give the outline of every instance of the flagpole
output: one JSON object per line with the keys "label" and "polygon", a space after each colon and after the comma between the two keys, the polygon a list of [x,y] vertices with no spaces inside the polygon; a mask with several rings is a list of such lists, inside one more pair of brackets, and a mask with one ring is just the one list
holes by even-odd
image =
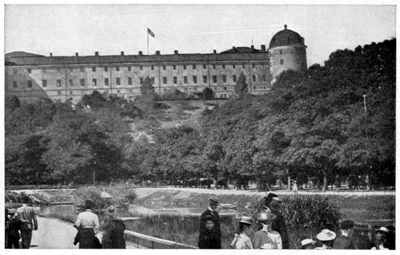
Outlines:
{"label": "flagpole", "polygon": [[147,29],[146,28],[147,42],[147,55],[149,55],[149,34]]}

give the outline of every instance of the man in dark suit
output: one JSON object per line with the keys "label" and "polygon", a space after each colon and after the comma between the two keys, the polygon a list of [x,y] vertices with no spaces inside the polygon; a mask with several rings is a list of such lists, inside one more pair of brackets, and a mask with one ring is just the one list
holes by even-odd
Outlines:
{"label": "man in dark suit", "polygon": [[333,245],[333,249],[356,249],[352,236],[353,235],[354,223],[352,220],[344,220],[341,224],[340,235],[335,240]]}
{"label": "man in dark suit", "polygon": [[263,208],[268,208],[272,211],[271,212],[277,217],[273,220],[271,229],[277,231],[281,235],[282,243],[282,249],[289,249],[289,239],[286,225],[285,220],[281,212],[281,199],[274,193],[269,193],[264,199]]}
{"label": "man in dark suit", "polygon": [[[199,249],[221,249],[221,241],[220,220],[219,215],[216,210],[219,203],[216,198],[209,198],[209,206],[201,215],[200,219],[199,240]],[[207,239],[209,235],[212,235],[213,245],[204,245],[205,242],[201,241]],[[214,225],[211,227],[207,227],[212,225],[210,221],[212,221]]]}

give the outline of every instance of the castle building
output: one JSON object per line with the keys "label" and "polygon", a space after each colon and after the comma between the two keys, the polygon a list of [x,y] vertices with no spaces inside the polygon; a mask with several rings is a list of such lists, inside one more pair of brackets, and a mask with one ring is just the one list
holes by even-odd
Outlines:
{"label": "castle building", "polygon": [[282,71],[290,69],[301,71],[306,70],[306,56],[304,40],[300,35],[286,28],[274,35],[268,50],[263,44],[258,50],[254,46],[248,47],[233,47],[228,50],[218,53],[215,50],[211,53],[202,54],[198,53],[182,54],[175,50],[173,54],[162,54],[158,51],[150,55],[145,55],[141,51],[136,55],[125,55],[123,51],[118,55],[110,55],[102,56],[97,52],[90,56],[81,56],[77,53],[73,56],[46,56],[23,52],[12,52],[5,55],[5,90],[6,96],[16,95],[22,101],[31,101],[41,98],[64,101],[72,99],[76,103],[84,94],[90,94],[96,90],[101,93],[116,94],[132,100],[140,93],[140,84],[147,77],[153,78],[155,91],[160,95],[176,89],[188,94],[200,93],[206,88],[212,89],[217,98],[227,98],[234,94],[234,87],[239,76],[244,73],[250,94],[266,94],[276,78]]}

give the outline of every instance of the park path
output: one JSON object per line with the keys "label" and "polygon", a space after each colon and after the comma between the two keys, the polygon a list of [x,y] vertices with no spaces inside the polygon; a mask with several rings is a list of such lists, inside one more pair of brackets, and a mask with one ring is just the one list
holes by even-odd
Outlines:
{"label": "park path", "polygon": [[[76,249],[79,247],[73,245],[74,238],[77,232],[71,223],[60,220],[59,219],[51,218],[38,217],[38,230],[33,232],[31,247],[37,249]],[[127,249],[137,249],[137,247],[132,243],[127,242]]]}

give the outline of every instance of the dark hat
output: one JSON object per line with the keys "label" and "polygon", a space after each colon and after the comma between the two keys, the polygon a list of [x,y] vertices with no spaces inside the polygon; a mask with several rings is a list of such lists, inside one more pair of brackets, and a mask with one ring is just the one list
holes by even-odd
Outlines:
{"label": "dark hat", "polygon": [[272,201],[273,200],[275,200],[281,202],[281,201],[277,194],[270,192],[265,198],[265,205],[269,205]]}
{"label": "dark hat", "polygon": [[345,220],[343,221],[342,221],[340,225],[341,229],[347,230],[353,228],[354,226],[354,221],[350,220]]}
{"label": "dark hat", "polygon": [[94,202],[91,200],[85,200],[84,207],[86,209],[93,209],[95,206]]}
{"label": "dark hat", "polygon": [[219,204],[219,202],[216,197],[210,197],[209,200],[210,204],[211,203]]}
{"label": "dark hat", "polygon": [[22,198],[22,203],[31,203],[32,201],[32,200],[28,195],[24,195]]}

